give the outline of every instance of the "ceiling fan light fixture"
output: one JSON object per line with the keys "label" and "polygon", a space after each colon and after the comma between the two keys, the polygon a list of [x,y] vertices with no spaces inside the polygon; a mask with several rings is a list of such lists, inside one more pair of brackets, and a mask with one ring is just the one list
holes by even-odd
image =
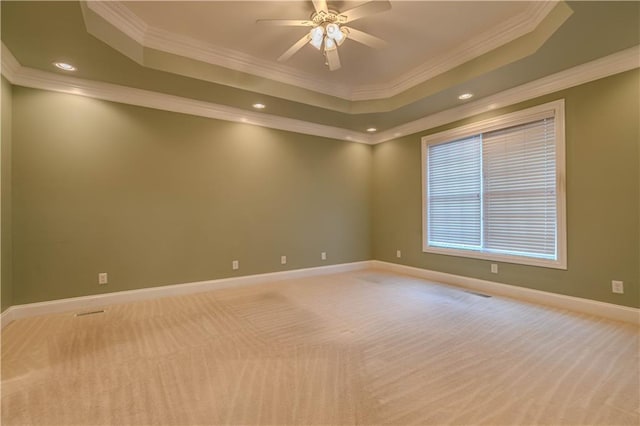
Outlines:
{"label": "ceiling fan light fixture", "polygon": [[338,46],[341,46],[347,38],[349,34],[349,32],[347,28],[343,28],[341,26],[337,34],[333,38]]}
{"label": "ceiling fan light fixture", "polygon": [[320,50],[321,48],[324,37],[324,28],[321,26],[316,26],[310,30],[310,40],[309,44],[310,44],[317,49]]}
{"label": "ceiling fan light fixture", "polygon": [[340,46],[347,38],[349,33],[347,28],[341,28],[340,31],[340,37],[336,39],[338,45]]}
{"label": "ceiling fan light fixture", "polygon": [[327,36],[335,41],[338,46],[342,44],[346,38],[348,33],[346,29],[342,29],[338,24],[332,23],[326,26],[326,30]]}
{"label": "ceiling fan light fixture", "polygon": [[325,40],[325,50],[328,51],[337,49],[337,45],[334,39],[329,37],[326,37]]}
{"label": "ceiling fan light fixture", "polygon": [[310,44],[317,49],[320,50],[322,46],[322,43],[323,39],[321,38],[319,39],[313,38],[312,37],[309,43]]}
{"label": "ceiling fan light fixture", "polygon": [[324,28],[321,26],[314,26],[310,31],[310,36],[312,39],[316,39],[320,38],[321,39],[324,35]]}

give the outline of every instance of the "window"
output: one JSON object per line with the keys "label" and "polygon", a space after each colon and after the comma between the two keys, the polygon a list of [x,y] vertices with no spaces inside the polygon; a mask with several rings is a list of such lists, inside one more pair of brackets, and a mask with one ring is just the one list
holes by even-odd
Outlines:
{"label": "window", "polygon": [[476,123],[422,138],[423,182],[423,251],[428,252],[556,268],[566,269],[565,193],[564,188],[564,101],[561,100],[496,118]]}

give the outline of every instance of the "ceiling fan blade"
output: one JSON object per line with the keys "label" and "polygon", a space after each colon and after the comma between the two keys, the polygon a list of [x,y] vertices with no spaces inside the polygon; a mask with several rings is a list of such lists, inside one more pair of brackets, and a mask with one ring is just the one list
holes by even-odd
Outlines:
{"label": "ceiling fan blade", "polygon": [[379,49],[388,46],[387,42],[381,39],[359,30],[348,27],[342,27],[348,29],[348,36],[347,38],[373,48],[377,48]]}
{"label": "ceiling fan blade", "polygon": [[385,11],[390,9],[391,5],[389,1],[385,0],[386,1],[371,1],[367,3],[361,5],[349,10],[343,11],[340,16],[344,17],[344,23],[348,23],[369,15]]}
{"label": "ceiling fan blade", "polygon": [[328,65],[330,70],[333,71],[338,69],[341,68],[340,60],[339,58],[338,49],[333,49],[331,50],[325,50],[325,53]]}
{"label": "ceiling fan blade", "polygon": [[300,39],[285,52],[278,58],[278,61],[282,62],[287,60],[292,56],[306,44],[309,40],[309,36],[310,35],[306,34]]}
{"label": "ceiling fan blade", "polygon": [[323,10],[326,14],[328,12],[328,8],[326,0],[312,0],[314,7],[317,13],[319,13]]}
{"label": "ceiling fan blade", "polygon": [[309,27],[313,26],[313,22],[306,20],[297,20],[275,19],[258,19],[255,23],[276,26],[309,26]]}

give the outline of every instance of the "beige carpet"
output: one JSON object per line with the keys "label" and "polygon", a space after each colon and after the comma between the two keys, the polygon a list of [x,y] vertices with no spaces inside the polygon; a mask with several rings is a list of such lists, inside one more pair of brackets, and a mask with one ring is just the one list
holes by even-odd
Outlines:
{"label": "beige carpet", "polygon": [[15,321],[2,331],[2,424],[111,425],[271,424],[494,424],[562,424],[639,425],[639,330],[635,326],[496,297],[486,298],[405,276],[368,271],[289,281],[108,307],[105,313],[78,317],[68,313]]}

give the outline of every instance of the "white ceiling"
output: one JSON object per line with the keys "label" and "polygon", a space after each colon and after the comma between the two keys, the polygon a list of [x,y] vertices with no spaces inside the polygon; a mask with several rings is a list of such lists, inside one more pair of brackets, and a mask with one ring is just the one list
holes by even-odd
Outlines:
{"label": "white ceiling", "polygon": [[[283,65],[275,60],[309,30],[305,27],[279,27],[256,24],[257,19],[308,19],[314,10],[311,1],[262,1],[146,2],[110,2],[90,7],[117,26],[122,26],[123,17],[144,36],[161,34],[163,39],[182,40],[184,45],[198,46],[217,53],[216,57],[224,59],[220,65],[312,89],[319,87],[336,87],[335,94],[346,86],[354,96],[343,96],[353,100],[387,97],[407,89],[405,81],[415,85],[510,41],[534,29],[552,8],[554,2],[506,1],[489,2],[457,1],[392,1],[390,10],[360,19],[349,25],[388,41],[389,46],[378,51],[348,39],[339,49],[342,68],[332,72],[325,66],[322,54],[310,46],[306,46]],[[343,11],[365,3],[361,1],[328,1],[330,9]]]}

